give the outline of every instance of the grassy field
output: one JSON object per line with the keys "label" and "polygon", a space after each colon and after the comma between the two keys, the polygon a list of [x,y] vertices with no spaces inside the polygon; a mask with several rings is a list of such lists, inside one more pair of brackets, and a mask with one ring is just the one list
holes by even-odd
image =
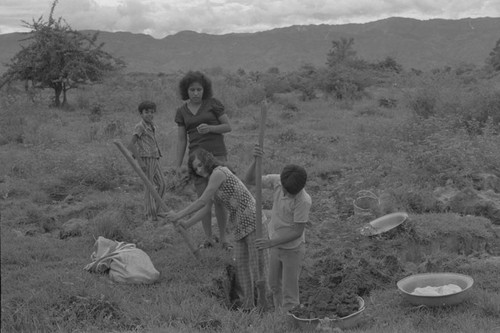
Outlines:
{"label": "grassy field", "polygon": [[[35,96],[35,104],[14,87],[1,92],[0,180],[1,210],[1,282],[2,332],[300,332],[285,315],[274,312],[244,313],[227,309],[221,286],[224,282],[226,265],[232,262],[231,255],[219,248],[203,251],[201,260],[196,261],[172,226],[149,223],[141,216],[143,188],[140,180],[114,145],[113,140],[128,141],[134,124],[140,120],[135,107],[143,98],[157,101],[159,111],[156,116],[160,146],[163,152],[162,166],[167,174],[174,162],[176,131],[172,116],[180,102],[175,92],[176,77],[130,75],[110,79],[103,84],[76,91],[70,96],[73,109],[59,110],[46,107],[51,97],[42,93]],[[487,172],[500,176],[500,137],[497,124],[487,122],[477,125],[481,132],[453,121],[452,110],[464,110],[475,100],[477,91],[494,101],[499,88],[498,79],[478,80],[464,86],[445,79],[400,78],[398,82],[371,87],[361,100],[339,101],[324,97],[302,102],[294,93],[276,94],[272,101],[267,122],[263,168],[264,173],[279,172],[284,163],[304,164],[309,174],[307,189],[313,199],[311,225],[307,230],[306,273],[319,259],[343,258],[346,267],[359,267],[363,261],[376,266],[391,257],[397,258],[398,269],[389,275],[382,264],[377,269],[383,279],[366,274],[370,290],[363,296],[366,306],[360,325],[351,332],[500,332],[500,252],[486,249],[500,249],[499,237],[490,221],[480,216],[464,216],[440,210],[432,198],[433,190],[451,181],[458,187],[468,187],[471,172]],[[106,276],[90,274],[82,269],[89,263],[95,240],[98,236],[134,243],[148,253],[161,275],[159,282],[149,286],[113,284]],[[451,271],[470,275],[476,281],[468,299],[457,306],[432,308],[409,305],[403,300],[396,287],[396,280],[411,274],[431,271]],[[223,77],[214,77],[215,94],[227,106],[233,129],[226,137],[229,153],[229,164],[241,176],[252,159],[251,150],[257,141],[259,106],[240,102],[251,97],[251,88],[237,88],[226,83]],[[397,211],[408,211],[410,219],[403,229],[383,237],[368,238],[360,235],[358,230],[368,221],[354,214],[352,202],[359,190],[370,190],[378,195],[382,203],[376,216]],[[182,208],[196,197],[189,186],[170,191],[164,200],[171,209]],[[73,218],[88,220],[88,224],[79,236],[60,239],[62,224]],[[434,246],[449,238],[472,241],[471,247],[460,246],[456,248]],[[438,93],[436,113],[421,116],[431,92]],[[378,104],[381,97],[397,100],[396,107],[383,107]],[[196,241],[203,240],[201,225],[189,230]],[[270,208],[271,197],[264,191],[264,208]],[[408,256],[409,240],[419,255]]]}

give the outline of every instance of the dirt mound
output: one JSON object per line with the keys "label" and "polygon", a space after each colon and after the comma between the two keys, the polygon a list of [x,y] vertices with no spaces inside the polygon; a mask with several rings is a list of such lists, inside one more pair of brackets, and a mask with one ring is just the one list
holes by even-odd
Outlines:
{"label": "dirt mound", "polygon": [[291,310],[293,314],[301,318],[333,318],[344,317],[359,310],[359,304],[357,296],[368,296],[373,289],[385,288],[393,284],[404,275],[404,270],[396,256],[388,255],[377,258],[363,254],[361,250],[345,249],[336,250],[329,247],[312,255],[316,258],[310,267],[305,267],[299,281],[301,306]]}
{"label": "dirt mound", "polygon": [[326,317],[331,319],[345,317],[359,310],[359,306],[356,294],[351,291],[345,292],[341,291],[337,292],[327,287],[323,287],[315,288],[309,285],[303,285],[301,291],[302,297],[306,299],[300,306],[294,308],[290,312],[299,318],[313,319],[316,318],[324,318]]}
{"label": "dirt mound", "polygon": [[316,279],[321,287],[325,287],[338,293],[345,292],[351,292],[357,295],[362,296],[369,294],[371,290],[383,287],[391,283],[395,282],[398,277],[402,275],[404,271],[402,266],[397,258],[391,255],[384,256],[378,258],[364,254],[360,250],[342,249],[337,251],[333,251],[323,257],[318,258],[310,268],[305,268],[301,278],[301,286],[309,284]]}

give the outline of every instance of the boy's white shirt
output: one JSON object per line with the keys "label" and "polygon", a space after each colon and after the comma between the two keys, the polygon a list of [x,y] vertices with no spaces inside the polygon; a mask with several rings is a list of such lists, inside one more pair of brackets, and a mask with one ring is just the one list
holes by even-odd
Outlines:
{"label": "boy's white shirt", "polygon": [[[285,196],[283,192],[279,174],[270,174],[268,175],[262,176],[262,186],[273,190],[273,205],[270,222],[268,228],[269,236],[271,240],[279,237],[283,231],[292,227],[294,223],[307,223],[309,220],[309,215],[311,204],[311,198],[304,188],[296,195],[292,198]],[[305,230],[300,237],[292,241],[279,245],[278,248],[287,249],[293,249],[305,242]]]}

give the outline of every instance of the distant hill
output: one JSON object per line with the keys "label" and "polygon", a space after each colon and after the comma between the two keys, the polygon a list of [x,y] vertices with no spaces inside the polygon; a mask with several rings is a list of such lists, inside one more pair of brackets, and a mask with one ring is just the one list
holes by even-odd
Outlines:
{"label": "distant hill", "polygon": [[[359,57],[369,61],[378,61],[390,56],[407,69],[413,68],[423,70],[464,63],[469,63],[482,66],[500,36],[500,18],[482,18],[451,20],[434,19],[430,20],[418,20],[406,18],[391,18],[363,24],[328,25],[313,25],[295,26],[254,33],[235,33],[220,35],[214,35],[185,31],[158,40],[148,35],[123,32],[99,32],[100,40],[105,43],[105,50],[122,59],[127,63],[129,72],[169,73],[181,70],[219,67],[232,70],[239,69],[264,71],[272,67],[277,67],[281,70],[294,70],[307,63],[322,67],[326,61],[326,55],[331,46],[331,41],[343,38],[354,38],[354,47]],[[0,35],[0,73],[5,70],[4,64],[21,48],[19,40],[26,36],[18,33]]]}

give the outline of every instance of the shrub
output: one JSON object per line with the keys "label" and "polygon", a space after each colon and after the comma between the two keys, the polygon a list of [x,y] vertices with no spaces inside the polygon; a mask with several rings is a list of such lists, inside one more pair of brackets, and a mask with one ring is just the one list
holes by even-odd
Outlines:
{"label": "shrub", "polygon": [[408,106],[417,116],[422,117],[426,119],[436,114],[436,106],[438,98],[437,91],[430,87],[428,88],[421,88],[416,91],[415,94],[408,96]]}
{"label": "shrub", "polygon": [[325,70],[319,77],[319,88],[326,93],[334,96],[338,99],[357,100],[361,98],[366,87],[370,86],[373,81],[368,71],[354,68],[344,65],[336,65]]}
{"label": "shrub", "polygon": [[[463,117],[465,122],[466,128],[468,128],[470,133],[475,134],[481,133],[482,129],[490,119],[494,126],[500,126],[500,92],[487,92],[483,93],[475,93],[474,96],[464,107]],[[472,125],[476,122],[476,128]]]}
{"label": "shrub", "polygon": [[253,84],[246,87],[235,94],[235,103],[237,107],[242,107],[254,104],[255,105],[259,103],[266,97],[266,93],[263,87]]}
{"label": "shrub", "polygon": [[443,186],[449,179],[459,186],[466,186],[469,182],[469,175],[485,168],[494,169],[498,159],[495,147],[500,140],[499,136],[490,132],[476,136],[472,136],[463,129],[457,129],[453,119],[449,117],[438,118],[432,117],[428,119],[421,118],[412,120],[412,122],[395,129],[392,133],[395,150],[400,152],[405,157],[413,171],[408,173],[418,182],[433,183],[437,186]]}

